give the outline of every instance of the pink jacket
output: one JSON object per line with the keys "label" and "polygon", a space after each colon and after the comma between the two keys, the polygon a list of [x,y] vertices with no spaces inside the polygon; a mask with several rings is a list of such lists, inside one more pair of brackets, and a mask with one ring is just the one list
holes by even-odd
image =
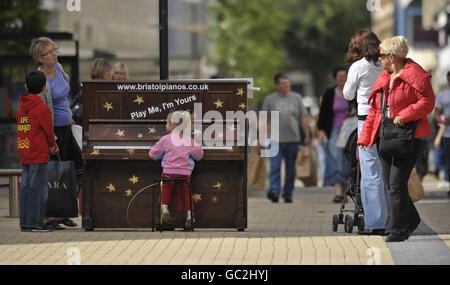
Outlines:
{"label": "pink jacket", "polygon": [[[404,123],[415,121],[421,119],[416,131],[415,138],[421,138],[432,134],[431,127],[427,119],[427,115],[432,112],[435,104],[435,96],[430,81],[431,75],[411,59],[407,59],[403,72],[394,80],[392,88],[388,98],[389,106],[389,117],[394,119],[397,115],[401,117]],[[358,139],[357,145],[373,145],[377,137],[382,118],[381,109],[381,92],[383,89],[385,97],[388,91],[390,80],[390,74],[385,70],[377,79],[372,89],[369,99],[370,107],[368,115]]]}
{"label": "pink jacket", "polygon": [[149,155],[152,159],[157,160],[162,159],[163,173],[168,174],[191,175],[193,169],[195,164],[194,160],[198,161],[203,158],[204,151],[191,137],[187,138],[175,131],[172,132],[162,137],[149,151]]}

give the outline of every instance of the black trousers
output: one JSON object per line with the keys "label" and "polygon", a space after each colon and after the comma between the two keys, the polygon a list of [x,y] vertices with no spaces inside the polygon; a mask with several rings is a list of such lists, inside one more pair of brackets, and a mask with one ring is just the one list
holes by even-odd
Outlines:
{"label": "black trousers", "polygon": [[417,160],[419,154],[425,145],[425,141],[422,139],[414,139],[413,144],[413,148],[410,155],[405,158],[399,158],[391,156],[384,156],[379,153],[382,165],[384,182],[387,186],[390,192],[390,200],[389,211],[386,226],[386,232],[402,236],[408,234],[409,229],[417,226],[420,222],[420,217],[415,207],[408,194],[408,180]]}
{"label": "black trousers", "polygon": [[71,125],[66,126],[54,126],[54,132],[57,138],[56,142],[58,146],[60,158],[65,161],[68,160],[74,161],[77,180],[78,185],[80,190],[82,182],[82,159],[81,150],[78,145],[74,137],[73,137]]}

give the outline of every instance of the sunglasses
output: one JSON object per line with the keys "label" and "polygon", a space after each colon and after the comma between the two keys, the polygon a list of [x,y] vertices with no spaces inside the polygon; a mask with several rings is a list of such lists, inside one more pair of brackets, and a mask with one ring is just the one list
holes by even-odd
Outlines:
{"label": "sunglasses", "polygon": [[381,53],[379,54],[380,58],[383,58],[383,60],[386,56],[393,55],[392,53],[385,54]]}

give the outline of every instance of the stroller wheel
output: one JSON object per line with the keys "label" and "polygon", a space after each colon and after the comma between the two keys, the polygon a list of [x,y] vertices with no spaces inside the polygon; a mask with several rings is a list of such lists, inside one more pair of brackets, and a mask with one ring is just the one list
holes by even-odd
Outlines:
{"label": "stroller wheel", "polygon": [[350,233],[352,233],[353,229],[353,218],[351,216],[347,215],[345,217],[345,222],[344,226],[345,232]]}
{"label": "stroller wheel", "polygon": [[344,224],[344,216],[342,213],[338,215],[338,220],[339,224]]}
{"label": "stroller wheel", "polygon": [[338,228],[339,221],[339,217],[337,215],[333,215],[332,226],[333,232],[336,232]]}
{"label": "stroller wheel", "polygon": [[365,227],[365,220],[363,216],[358,216],[358,231],[360,232],[364,231]]}

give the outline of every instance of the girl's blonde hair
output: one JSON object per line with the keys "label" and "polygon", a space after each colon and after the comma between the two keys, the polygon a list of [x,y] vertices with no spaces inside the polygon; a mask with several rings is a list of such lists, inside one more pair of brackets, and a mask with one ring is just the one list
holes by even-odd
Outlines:
{"label": "girl's blonde hair", "polygon": [[96,79],[103,79],[103,77],[105,73],[108,69],[111,69],[111,64],[106,61],[105,59],[101,58],[97,58],[92,62],[90,72],[91,79],[95,80]]}
{"label": "girl's blonde hair", "polygon": [[49,44],[53,45],[53,47],[56,47],[55,44],[50,38],[46,37],[39,37],[37,38],[33,38],[30,45],[29,52],[30,55],[33,59],[36,64],[40,64],[41,55],[45,47]]}
{"label": "girl's blonde hair", "polygon": [[188,129],[186,128],[192,129],[192,115],[189,110],[184,110],[186,111],[180,110],[172,111],[170,111],[167,118],[168,123],[174,127],[179,127],[181,124],[181,129],[183,130]]}
{"label": "girl's blonde hair", "polygon": [[122,62],[118,62],[114,64],[113,70],[112,74],[114,75],[115,72],[121,71],[125,73],[125,80],[128,80],[129,76],[129,73],[128,68],[126,64]]}
{"label": "girl's blonde hair", "polygon": [[381,42],[380,47],[380,48],[384,48],[383,49],[386,54],[392,54],[399,58],[404,59],[407,55],[409,50],[408,48],[407,39],[402,36],[395,36],[386,39]]}

